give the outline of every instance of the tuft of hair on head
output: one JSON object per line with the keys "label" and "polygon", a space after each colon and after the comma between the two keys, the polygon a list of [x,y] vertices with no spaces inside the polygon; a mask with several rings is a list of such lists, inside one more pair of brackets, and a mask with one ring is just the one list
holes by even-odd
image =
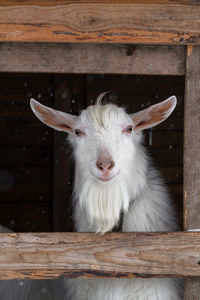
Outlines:
{"label": "tuft of hair on head", "polygon": [[95,102],[95,104],[96,106],[106,104],[101,102],[103,102],[103,99],[105,99],[105,95],[106,95],[110,92],[107,91],[105,92],[101,92],[103,93],[99,94]]}
{"label": "tuft of hair on head", "polygon": [[102,127],[103,127],[102,112],[102,105],[106,105],[104,104],[106,103],[102,104],[103,99],[108,92],[107,91],[102,93],[97,97],[94,107],[95,109],[94,108],[95,118],[98,124]]}
{"label": "tuft of hair on head", "polygon": [[110,104],[111,107],[112,105],[112,108],[116,106],[115,101],[116,103],[116,96],[111,93],[107,91],[102,93],[97,97],[97,98],[93,107],[94,107],[93,113],[94,113],[93,117],[100,127],[104,127],[104,119],[106,113],[106,115],[108,114],[110,109],[108,109]]}

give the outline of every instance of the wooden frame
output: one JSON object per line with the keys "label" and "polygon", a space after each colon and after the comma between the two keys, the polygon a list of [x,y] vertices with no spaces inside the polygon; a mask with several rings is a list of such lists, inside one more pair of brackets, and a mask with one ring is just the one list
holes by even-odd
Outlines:
{"label": "wooden frame", "polygon": [[[200,120],[199,96],[200,92],[200,28],[199,23],[200,5],[199,1],[185,0],[178,1],[172,0],[127,0],[123,1],[111,0],[102,1],[98,0],[78,1],[61,0],[57,1],[44,0],[40,1],[28,0],[24,2],[13,0],[0,2],[0,41],[5,42],[0,44],[0,71],[9,72],[108,73],[139,74],[185,75],[186,80],[185,99],[184,163],[184,220],[185,230],[200,228],[200,210],[198,199],[200,192],[200,136],[199,132]],[[140,233],[122,234],[116,233],[99,236],[85,233],[79,234],[1,234],[0,239],[1,250],[0,259],[0,278],[54,278],[59,276],[88,278],[99,277],[158,277],[181,276],[200,277],[199,259],[200,255],[200,233],[183,233]],[[185,299],[190,300],[200,294],[200,282],[198,278],[186,279],[185,290]],[[122,259],[127,247],[118,248],[127,243],[130,253],[123,268],[118,265],[115,259],[111,262],[109,251],[104,251],[116,246],[116,252]],[[94,238],[97,243],[95,251],[88,257],[84,252],[88,245],[94,245]],[[168,44],[171,46],[135,46],[134,43],[147,44]],[[73,248],[78,258],[74,263],[70,264]],[[111,45],[99,44],[82,44],[87,43],[111,43]],[[34,42],[54,42],[49,44]],[[180,251],[185,254],[180,258]],[[57,173],[61,166],[57,165]],[[31,263],[34,256],[35,264]],[[173,263],[169,262],[173,256]],[[74,249],[74,240],[77,244]],[[80,44],[68,44],[75,42]],[[59,215],[58,210],[55,215]]]}
{"label": "wooden frame", "polygon": [[22,2],[19,0],[2,0],[0,4],[0,41],[49,42],[73,42],[80,43],[84,42],[123,43],[190,44],[198,44],[200,40],[199,23],[200,5],[199,1],[187,0],[104,0],[81,0],[77,1],[65,0],[27,0]]}
{"label": "wooden frame", "polygon": [[[198,202],[198,198],[200,193],[200,165],[196,162],[200,161],[200,153],[199,149],[200,145],[200,134],[198,129],[200,124],[200,112],[199,108],[200,86],[199,84],[200,80],[200,46],[193,47],[189,46],[187,47],[186,62],[186,69],[185,100],[185,109],[184,132],[184,226],[185,230],[191,230],[195,228],[200,228],[200,218],[199,214],[200,210],[200,206]],[[185,289],[185,299],[190,299],[200,294],[200,280],[186,280]]]}
{"label": "wooden frame", "polygon": [[2,43],[0,46],[0,72],[24,72],[69,73],[91,73],[129,74],[152,75],[185,75],[185,50],[184,46],[178,46],[164,45],[160,46],[150,45],[132,45],[122,44],[118,45],[112,44],[85,44],[63,43]]}
{"label": "wooden frame", "polygon": [[63,277],[68,278],[133,278],[164,277],[195,277],[200,276],[200,234],[179,232],[173,233],[157,233],[108,233],[104,235],[96,235],[93,233],[23,233],[0,234],[0,241],[1,248],[0,255],[0,279],[12,279],[16,278],[21,279],[46,279]]}

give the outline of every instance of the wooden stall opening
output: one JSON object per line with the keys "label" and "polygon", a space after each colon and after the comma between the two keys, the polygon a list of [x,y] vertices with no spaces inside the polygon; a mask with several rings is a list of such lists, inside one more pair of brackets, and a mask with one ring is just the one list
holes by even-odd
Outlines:
{"label": "wooden stall opening", "polygon": [[[93,74],[60,74],[38,73],[6,73],[0,73],[0,101],[1,105],[0,116],[1,120],[0,129],[2,133],[0,143],[0,189],[1,207],[0,216],[1,224],[11,229],[15,232],[31,232],[52,231],[61,232],[65,231],[72,232],[73,228],[72,216],[73,212],[72,206],[73,164],[71,147],[67,142],[67,134],[57,132],[41,123],[34,115],[30,108],[30,97],[34,98],[47,106],[55,107],[78,116],[80,110],[93,103],[101,91],[109,90],[112,94],[107,95],[108,100],[125,107],[128,113],[138,111],[163,100],[175,94],[178,100],[178,104],[174,113],[167,121],[153,129],[144,131],[145,145],[154,161],[155,165],[163,175],[173,199],[181,231],[183,227],[183,135],[184,93],[184,75],[161,75]],[[128,46],[123,48],[128,51]]]}
{"label": "wooden stall opening", "polygon": [[[73,1],[24,1],[0,1],[0,72],[64,73],[97,74],[170,75],[185,75],[184,124],[184,232],[168,233],[112,233],[101,236],[85,233],[23,233],[1,234],[0,239],[2,250],[0,254],[0,278],[6,279],[23,278],[57,278],[61,276],[74,278],[121,277],[125,278],[144,277],[182,277],[187,278],[185,282],[185,299],[199,299],[200,291],[200,265],[199,261],[200,253],[200,233],[186,231],[200,228],[200,205],[198,201],[200,190],[200,136],[199,132],[200,122],[200,110],[199,106],[200,88],[200,28],[199,24],[200,6],[199,1],[187,0],[178,1],[158,0],[131,0],[119,1],[115,0]],[[55,148],[55,161],[63,156],[60,145],[63,139],[59,134],[55,134],[54,144]],[[119,261],[124,261],[124,254],[128,252],[134,257],[141,253],[136,266],[130,258],[122,268]],[[54,181],[55,187],[54,191],[55,207],[59,207],[63,200]],[[57,91],[56,106],[61,109],[66,106],[66,101],[60,101],[60,95],[63,91],[61,83],[61,89]],[[118,261],[108,259],[109,253],[108,249],[112,249],[115,244]],[[62,175],[59,163],[55,169],[55,179]],[[13,252],[18,258],[13,266],[12,257]],[[55,220],[60,215],[60,211],[55,211]],[[77,259],[72,256],[74,249],[77,254]],[[59,221],[55,226],[56,231],[60,226]],[[95,245],[92,251],[88,251],[91,245]],[[102,255],[96,257],[96,250]],[[28,248],[30,250],[29,255],[25,252]],[[61,81],[60,74],[56,80]],[[63,256],[58,255],[62,250]],[[52,258],[47,262],[46,257]],[[78,264],[83,260],[85,264]],[[33,256],[35,262],[31,263]],[[66,168],[63,173],[67,174]],[[154,259],[152,263],[152,252]]]}

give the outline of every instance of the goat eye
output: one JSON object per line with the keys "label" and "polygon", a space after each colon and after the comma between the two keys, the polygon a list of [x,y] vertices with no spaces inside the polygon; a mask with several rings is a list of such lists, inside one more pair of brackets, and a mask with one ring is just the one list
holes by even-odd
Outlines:
{"label": "goat eye", "polygon": [[80,136],[85,134],[80,130],[78,129],[75,129],[75,133],[77,137],[78,136],[79,137]]}
{"label": "goat eye", "polygon": [[129,134],[132,132],[133,128],[131,125],[127,127],[126,127],[124,131]]}

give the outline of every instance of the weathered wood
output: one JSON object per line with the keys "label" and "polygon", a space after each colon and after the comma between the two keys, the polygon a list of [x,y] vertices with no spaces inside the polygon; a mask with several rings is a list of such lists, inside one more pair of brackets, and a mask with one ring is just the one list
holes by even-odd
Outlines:
{"label": "weathered wood", "polygon": [[[198,0],[104,0],[104,4],[111,3],[109,4],[122,3],[126,4],[131,3],[133,3],[138,4],[136,3],[143,4],[167,4],[171,3],[176,4],[192,5],[196,5],[196,2],[198,2]],[[1,5],[5,6],[9,5],[13,5],[24,6],[24,2],[23,1],[15,0],[1,0]],[[31,5],[39,3],[42,6],[49,6],[50,2],[49,0],[26,0],[26,5]],[[78,0],[79,3],[94,3],[99,4],[97,3],[102,3],[102,0]],[[59,0],[59,5],[68,4],[70,4],[74,1],[68,0]],[[57,3],[58,5],[57,0],[51,0],[51,4],[52,5],[56,5]]]}
{"label": "weathered wood", "polygon": [[183,46],[143,46],[91,44],[81,44],[31,43],[2,43],[0,46],[0,68],[1,72],[25,72],[70,73],[98,73],[139,74],[184,75],[184,64],[185,52]]}
{"label": "weathered wood", "polygon": [[199,20],[200,6],[198,1],[149,1],[105,1],[71,1],[36,1],[27,1],[23,3],[19,0],[13,1],[2,1],[0,7],[0,41],[22,41],[37,42],[41,41],[50,42],[95,42],[118,43],[143,43],[196,44],[200,43],[200,31]]}
{"label": "weathered wood", "polygon": [[109,233],[102,236],[91,233],[54,233],[0,234],[0,279],[28,278],[39,279],[57,278],[61,277],[80,278],[119,277],[123,278],[150,277],[183,277],[190,276],[195,277],[200,276],[200,233],[189,233],[180,232],[176,233]]}
{"label": "weathered wood", "polygon": [[185,225],[185,229],[188,230],[189,229],[200,228],[200,203],[199,199],[200,195],[200,130],[199,132],[200,124],[200,57],[200,46],[192,47],[188,47],[186,65],[186,79],[185,100],[184,141],[184,185],[185,201],[184,205]]}
{"label": "weathered wood", "polygon": [[191,300],[191,299],[195,300],[199,300],[200,294],[200,288],[199,281],[200,283],[200,278],[190,278],[186,280],[185,279],[185,283],[184,288],[185,286],[184,293],[184,300]]}
{"label": "weathered wood", "polygon": [[[200,47],[198,46],[194,47],[190,46],[187,48],[186,69],[185,101],[185,114],[184,145],[184,225],[186,230],[200,228],[200,203],[199,199],[200,195],[200,130],[199,132],[200,124],[200,54]],[[199,299],[200,291],[200,279],[198,280],[186,280],[185,289],[185,300],[195,299]]]}

